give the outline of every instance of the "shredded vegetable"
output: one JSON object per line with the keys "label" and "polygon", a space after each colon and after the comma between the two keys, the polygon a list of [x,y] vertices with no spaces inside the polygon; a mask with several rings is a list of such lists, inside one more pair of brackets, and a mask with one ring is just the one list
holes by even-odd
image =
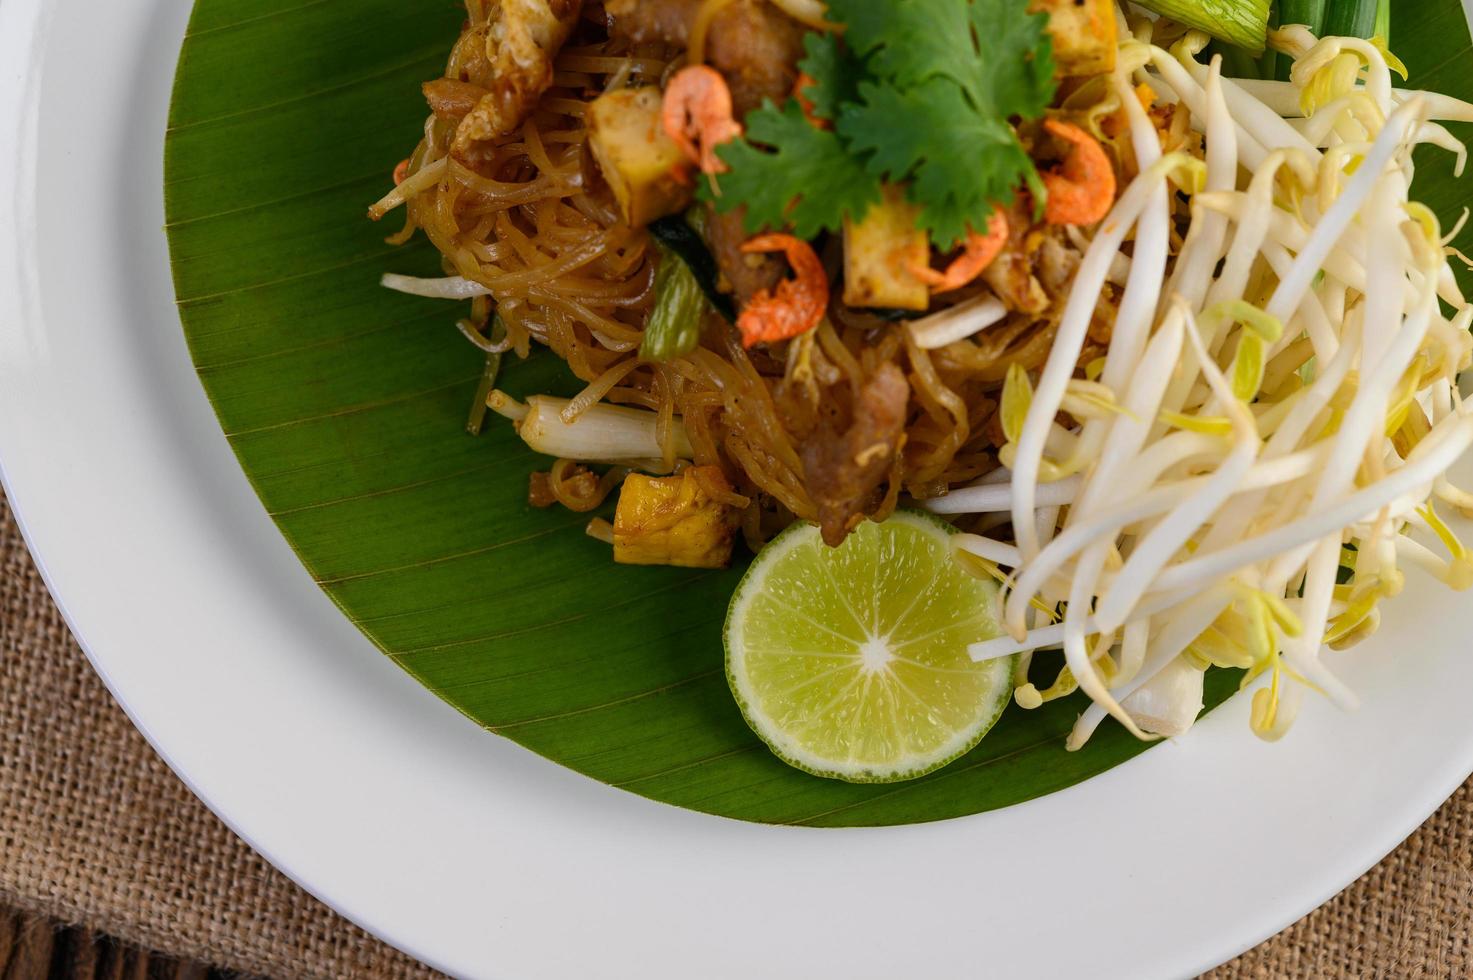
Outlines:
{"label": "shredded vegetable", "polygon": [[[1472,310],[1451,273],[1442,230],[1431,210],[1413,200],[1412,148],[1427,142],[1464,152],[1430,117],[1465,118],[1473,106],[1392,87],[1394,65],[1381,44],[1284,28],[1274,43],[1296,56],[1289,82],[1238,82],[1221,77],[1220,60],[1199,61],[1208,37],[1192,30],[1167,49],[1149,44],[1154,23],[1142,19],[1123,46],[1114,84],[1122,97],[1140,167],[1089,240],[1047,362],[1037,376],[1010,371],[1000,398],[1007,479],[956,491],[930,505],[942,514],[1010,512],[1015,543],[968,535],[964,550],[1012,571],[1003,610],[1008,636],[972,645],[975,660],[1062,645],[1066,667],[1045,692],[1019,677],[1017,703],[1032,707],[1077,684],[1094,699],[1068,740],[1075,749],[1110,715],[1140,737],[1180,735],[1202,706],[1202,672],[1210,666],[1238,667],[1254,682],[1251,728],[1267,740],[1285,734],[1307,690],[1349,707],[1357,698],[1330,670],[1324,656],[1375,632],[1381,602],[1403,588],[1403,566],[1422,569],[1456,590],[1473,587],[1473,556],[1438,513],[1438,500],[1466,510],[1473,497],[1450,482],[1446,471],[1473,443],[1473,412],[1464,405],[1455,380],[1473,359]],[[1180,179],[1204,162],[1164,153],[1132,90],[1139,82],[1186,111],[1205,138],[1205,171]],[[1109,350],[1085,382],[1074,376],[1092,314],[1128,235],[1134,243]],[[1175,240],[1166,180],[1189,198],[1190,226]],[[1062,621],[1040,620],[1038,606],[1062,610]],[[1061,412],[1078,426],[1060,430]]]}

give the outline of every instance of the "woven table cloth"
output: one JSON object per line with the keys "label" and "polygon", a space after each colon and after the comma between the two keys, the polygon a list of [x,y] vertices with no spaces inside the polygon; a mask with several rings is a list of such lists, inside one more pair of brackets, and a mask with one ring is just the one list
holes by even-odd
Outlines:
{"label": "woven table cloth", "polygon": [[[276,977],[429,977],[434,972],[354,927],[300,889],[236,837],[170,772],[114,702],[67,630],[32,563],[6,503],[0,494],[0,902],[63,923],[86,927],[167,955],[246,973]],[[1208,975],[1214,980],[1241,978],[1340,977],[1436,978],[1473,976],[1473,786],[1470,781],[1400,847],[1347,890],[1281,934]]]}

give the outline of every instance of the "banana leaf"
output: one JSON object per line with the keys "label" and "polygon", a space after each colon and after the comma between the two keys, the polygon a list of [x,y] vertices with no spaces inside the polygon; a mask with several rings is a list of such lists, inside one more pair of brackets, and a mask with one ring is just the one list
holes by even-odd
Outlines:
{"label": "banana leaf", "polygon": [[[1081,753],[1065,753],[1062,741],[1082,706],[1076,697],[1028,713],[1014,707],[972,753],[926,779],[886,786],[844,784],[803,774],[775,759],[744,725],[724,678],[721,630],[727,599],[741,573],[614,566],[607,546],[584,535],[585,516],[527,506],[527,475],[544,466],[498,418],[477,438],[466,433],[465,414],[482,374],[483,358],[452,326],[462,307],[388,292],[377,285],[382,272],[438,275],[438,258],[422,239],[399,249],[383,243],[389,229],[364,220],[365,207],[388,189],[390,172],[417,140],[425,113],[418,85],[439,75],[464,13],[454,0],[258,0],[253,4],[199,0],[182,50],[166,146],[167,227],[181,319],[199,376],[247,478],[315,581],[379,649],[474,722],[575,771],[656,800],[735,818],[802,825],[882,825],[950,818],[1014,804],[1071,786],[1150,748],[1107,724]],[[1402,1],[1392,35],[1417,84],[1473,97],[1473,57],[1458,0]],[[515,395],[577,389],[555,357],[508,362],[502,384]],[[1432,157],[1419,175],[1418,193],[1451,221],[1466,200],[1445,159]],[[1210,705],[1236,690],[1238,676],[1215,671],[1208,679]]]}

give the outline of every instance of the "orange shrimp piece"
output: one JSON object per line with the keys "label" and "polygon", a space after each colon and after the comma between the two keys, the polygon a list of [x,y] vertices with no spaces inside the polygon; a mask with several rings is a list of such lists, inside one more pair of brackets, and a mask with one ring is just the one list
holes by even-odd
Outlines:
{"label": "orange shrimp piece", "polygon": [[742,126],[734,119],[731,93],[723,76],[714,69],[703,65],[692,65],[679,70],[671,79],[664,94],[662,120],[665,131],[689,159],[708,175],[723,173],[728,168],[716,155],[716,147],[742,135]]}
{"label": "orange shrimp piece", "polygon": [[797,336],[817,327],[826,313],[829,303],[830,287],[821,262],[808,243],[791,235],[774,233],[756,236],[741,245],[744,253],[782,252],[796,275],[779,283],[775,293],[764,289],[749,302],[738,317],[737,326],[742,335],[744,348],[750,348],[759,343],[780,341]]}
{"label": "orange shrimp piece", "polygon": [[962,254],[952,261],[943,273],[926,265],[918,265],[911,268],[912,274],[931,287],[932,291],[938,293],[958,289],[976,279],[996,258],[1008,241],[1009,225],[1001,209],[996,207],[990,216],[986,233],[971,232],[965,241]]}
{"label": "orange shrimp piece", "polygon": [[806,73],[800,71],[793,87],[792,96],[797,102],[805,118],[816,128],[826,130],[832,128],[832,123],[828,120],[818,116],[814,102],[804,94],[805,89],[817,84],[816,79]]}
{"label": "orange shrimp piece", "polygon": [[410,160],[407,158],[398,163],[393,172],[393,181],[396,187],[403,182],[407,177],[410,164]]}
{"label": "orange shrimp piece", "polygon": [[1041,175],[1048,195],[1045,211],[1045,222],[1056,225],[1088,225],[1102,220],[1113,205],[1116,192],[1116,178],[1111,162],[1101,146],[1091,135],[1073,124],[1050,119],[1043,124],[1049,133],[1072,144],[1062,166]]}

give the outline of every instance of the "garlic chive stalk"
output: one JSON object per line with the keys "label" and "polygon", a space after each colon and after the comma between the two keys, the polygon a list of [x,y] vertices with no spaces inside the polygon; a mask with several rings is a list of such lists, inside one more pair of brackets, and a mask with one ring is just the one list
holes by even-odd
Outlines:
{"label": "garlic chive stalk", "polygon": [[[1227,80],[1217,59],[1200,61],[1206,38],[1191,31],[1167,49],[1151,44],[1153,22],[1140,19],[1122,44],[1116,94],[1143,83],[1184,111],[1204,138],[1205,161],[1179,152],[1164,154],[1135,98],[1122,98],[1140,168],[1102,223],[1072,233],[1084,253],[1048,361],[1038,373],[1010,372],[1001,394],[1005,473],[930,503],[941,513],[1010,514],[1014,542],[967,534],[957,550],[1004,580],[1003,636],[969,648],[976,661],[1062,645],[1066,666],[1051,685],[1018,677],[1015,701],[1032,708],[1078,685],[1093,698],[1068,740],[1077,749],[1109,715],[1141,737],[1180,734],[1201,708],[1201,672],[1212,664],[1245,668],[1255,684],[1250,726],[1261,738],[1278,739],[1291,726],[1306,692],[1352,708],[1358,697],[1334,675],[1332,653],[1375,632],[1381,604],[1422,574],[1458,590],[1473,587],[1473,555],[1443,516],[1452,510],[1473,518],[1473,493],[1456,485],[1447,472],[1473,445],[1473,414],[1460,397],[1456,376],[1473,362],[1473,309],[1456,285],[1438,218],[1415,200],[1411,150],[1430,143],[1465,159],[1463,146],[1432,119],[1473,120],[1473,104],[1392,86],[1399,63],[1377,44],[1287,28],[1272,32],[1271,45],[1297,59],[1289,82]],[[1107,354],[1080,378],[1076,369],[1099,291],[1107,281],[1123,287]],[[1186,234],[1173,238],[1167,176],[1185,199]]]}
{"label": "garlic chive stalk", "polygon": [[[565,421],[563,415],[572,403],[566,399],[534,394],[522,404],[499,390],[492,390],[487,401],[488,408],[514,421],[518,433],[533,451],[556,458],[631,466],[653,472],[665,472],[658,432],[658,414],[651,411],[601,403],[587,408],[572,422]],[[689,459],[694,455],[687,434],[677,418],[674,434],[676,458]]]}

